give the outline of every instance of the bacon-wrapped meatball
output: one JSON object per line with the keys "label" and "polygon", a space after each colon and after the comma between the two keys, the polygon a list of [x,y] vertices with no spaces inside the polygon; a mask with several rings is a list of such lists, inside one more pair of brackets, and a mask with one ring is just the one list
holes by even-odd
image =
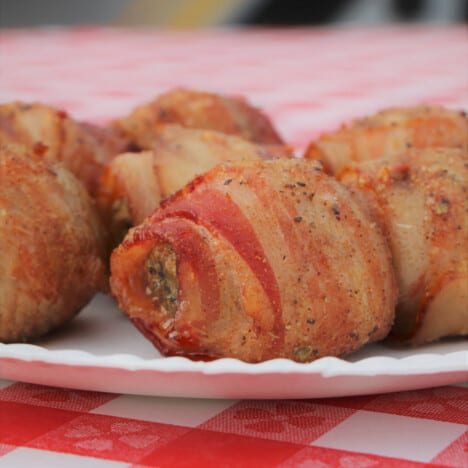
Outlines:
{"label": "bacon-wrapped meatball", "polygon": [[239,136],[256,143],[263,144],[283,144],[282,140],[266,115],[249,104],[245,99],[238,97],[229,97],[206,92],[183,89],[177,89],[161,95],[151,102],[136,108],[131,114],[115,122],[115,126],[138,147],[145,149],[150,146],[154,136],[163,124],[178,124],[184,127],[215,130],[220,132]]}
{"label": "bacon-wrapped meatball", "polygon": [[94,295],[98,289],[106,287],[105,265],[102,259],[103,249],[100,224],[92,201],[81,183],[63,165],[50,163],[33,154],[29,154],[21,146],[0,146],[0,341],[12,342],[34,339],[59,326],[76,314]]}
{"label": "bacon-wrapped meatball", "polygon": [[311,143],[304,154],[307,159],[318,159],[322,161],[329,172],[335,174],[345,165],[365,160],[386,159],[398,156],[409,148],[452,147],[468,151],[468,120],[465,113],[450,110],[439,107],[417,106],[419,107],[387,109],[369,117],[354,120],[350,125],[344,125],[336,132],[323,134],[317,141]]}
{"label": "bacon-wrapped meatball", "polygon": [[168,200],[140,226],[133,228],[111,257],[111,288],[121,307],[141,331],[165,354],[207,358],[232,357],[251,362],[283,357],[303,362],[327,355],[342,355],[352,352],[366,343],[385,337],[393,321],[396,291],[388,247],[376,223],[372,223],[345,189],[333,179],[322,172],[320,165],[301,160],[280,159],[269,161],[240,162],[218,166],[192,182]]}
{"label": "bacon-wrapped meatball", "polygon": [[392,337],[414,344],[433,341],[445,336],[468,334],[468,157],[461,149],[440,149],[411,150],[391,161],[370,161],[344,168],[339,178],[368,209],[372,217],[379,222],[388,238],[392,253],[400,295]]}
{"label": "bacon-wrapped meatball", "polygon": [[83,182],[90,193],[94,195],[97,188],[99,178],[103,169],[112,157],[126,150],[129,143],[115,131],[111,129],[102,128],[85,123],[78,123],[73,120],[64,112],[39,103],[28,104],[20,102],[13,102],[0,106],[0,144],[6,144],[11,143],[22,144],[37,154],[42,156],[49,161],[60,161]]}
{"label": "bacon-wrapped meatball", "polygon": [[102,176],[98,198],[99,204],[113,236],[112,244],[115,245],[122,240],[129,227],[140,223],[159,206],[161,201],[177,191],[196,176],[208,171],[218,164],[229,161],[271,159],[279,157],[293,157],[293,149],[285,145],[256,145],[242,138],[213,131],[185,128],[178,125],[164,125],[152,141],[151,151],[122,154],[112,160]]}

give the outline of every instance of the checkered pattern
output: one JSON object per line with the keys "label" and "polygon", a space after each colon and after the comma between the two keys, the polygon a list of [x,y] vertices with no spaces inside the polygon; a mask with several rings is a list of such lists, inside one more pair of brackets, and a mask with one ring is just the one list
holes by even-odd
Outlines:
{"label": "checkered pattern", "polygon": [[[180,33],[85,28],[68,30],[6,31],[0,32],[0,101],[19,99],[27,101],[41,100],[66,110],[76,117],[102,123],[128,112],[131,108],[174,86],[183,86],[248,96],[253,103],[264,108],[285,138],[300,150],[321,131],[332,129],[343,121],[390,106],[430,103],[468,109],[468,31],[461,27],[312,30],[213,31]],[[322,400],[271,401],[191,400],[129,396],[68,390],[0,381],[0,467],[53,466],[110,468],[125,467],[216,467],[220,466],[291,467],[365,467],[468,466],[468,388],[448,387],[383,395]]]}
{"label": "checkered pattern", "polygon": [[216,467],[220,466],[293,467],[398,467],[437,466],[466,467],[468,443],[468,388],[454,386],[384,395],[316,400],[264,401],[196,400],[132,396],[87,392],[0,381],[0,467],[42,466],[93,467]]}
{"label": "checkered pattern", "polygon": [[430,103],[462,108],[468,108],[468,31],[461,27],[361,29],[332,29],[256,30],[240,32],[235,30],[175,33],[139,30],[124,32],[112,29],[93,29],[10,31],[0,33],[0,102],[16,99],[45,101],[68,111],[76,117],[101,122],[126,114],[137,104],[148,101],[160,93],[176,86],[183,86],[226,93],[246,95],[252,102],[266,110],[279,130],[290,143],[302,148],[321,131],[335,128],[341,122],[391,106]]}

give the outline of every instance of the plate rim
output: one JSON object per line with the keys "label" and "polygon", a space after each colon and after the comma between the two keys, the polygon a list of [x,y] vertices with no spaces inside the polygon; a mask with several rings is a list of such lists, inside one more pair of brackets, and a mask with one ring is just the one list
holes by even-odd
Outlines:
{"label": "plate rim", "polygon": [[350,375],[359,376],[394,375],[411,375],[462,372],[466,372],[468,377],[468,350],[459,350],[444,354],[434,353],[424,353],[402,357],[392,357],[383,355],[368,357],[352,362],[335,357],[323,357],[310,363],[298,363],[288,359],[275,359],[258,363],[249,363],[231,358],[223,358],[207,362],[201,361],[193,361],[185,357],[163,357],[147,359],[135,355],[116,353],[118,354],[96,355],[83,350],[52,350],[36,345],[19,343],[9,344],[0,343],[0,365],[3,359],[13,359],[28,362],[41,362],[54,365],[86,366],[121,369],[133,371],[146,370],[156,372],[170,373],[181,372],[199,373],[207,375],[218,374],[294,374],[320,374],[325,377],[330,377]]}

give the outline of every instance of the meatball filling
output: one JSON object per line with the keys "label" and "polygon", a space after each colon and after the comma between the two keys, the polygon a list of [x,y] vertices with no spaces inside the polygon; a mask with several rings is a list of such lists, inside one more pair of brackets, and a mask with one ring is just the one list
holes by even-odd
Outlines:
{"label": "meatball filling", "polygon": [[147,281],[148,291],[156,305],[163,308],[170,317],[175,317],[178,306],[177,302],[178,294],[178,288],[176,256],[175,251],[169,243],[162,243],[153,249],[146,259],[144,267]]}

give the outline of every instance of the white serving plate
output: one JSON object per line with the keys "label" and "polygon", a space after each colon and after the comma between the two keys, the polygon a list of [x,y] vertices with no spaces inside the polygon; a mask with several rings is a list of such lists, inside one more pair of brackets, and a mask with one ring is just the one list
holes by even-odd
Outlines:
{"label": "white serving plate", "polygon": [[270,399],[335,397],[378,393],[417,389],[464,382],[468,380],[468,341],[464,338],[416,348],[393,349],[383,344],[368,345],[345,360],[327,357],[308,364],[299,364],[282,358],[258,364],[249,364],[233,359],[221,359],[210,362],[196,362],[180,357],[162,357],[148,341],[137,331],[109,297],[98,295],[66,328],[34,344],[0,344],[0,378],[40,384],[87,390],[160,396],[215,398],[255,398]]}

